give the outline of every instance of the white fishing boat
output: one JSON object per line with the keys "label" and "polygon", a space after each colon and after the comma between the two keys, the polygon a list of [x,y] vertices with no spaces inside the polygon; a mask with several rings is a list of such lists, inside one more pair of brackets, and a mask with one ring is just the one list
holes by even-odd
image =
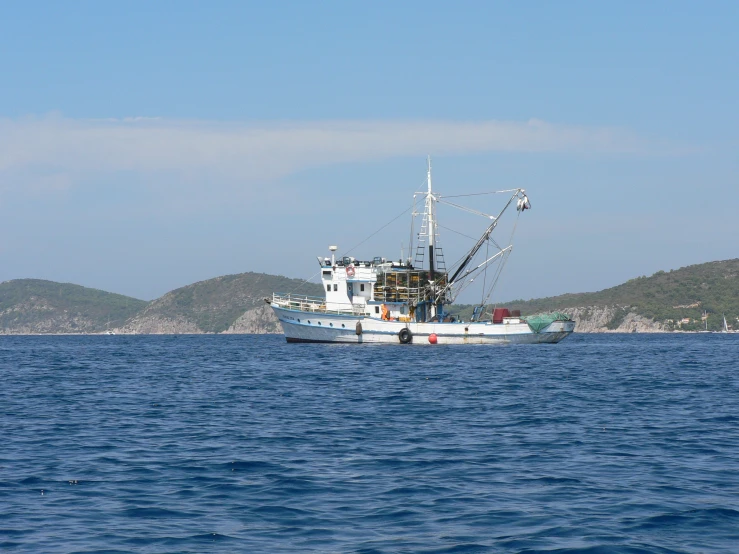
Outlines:
{"label": "white fishing boat", "polygon": [[[396,262],[380,257],[364,261],[348,256],[336,257],[337,246],[330,246],[331,257],[318,257],[325,297],[315,297],[275,292],[271,299],[265,299],[279,319],[288,342],[439,344],[556,343],[574,332],[575,324],[567,315],[558,313],[521,317],[520,313],[499,306],[484,312],[501,271],[512,249],[512,244],[502,247],[491,237],[506,210],[515,208],[519,216],[532,206],[523,188],[496,192],[507,198],[502,208],[496,215],[458,206],[432,190],[431,167],[429,160],[426,191],[414,196],[413,215],[422,217],[421,229],[417,236],[415,260],[410,258]],[[489,223],[479,239],[448,271],[438,241],[436,206],[440,202],[487,218]],[[453,303],[460,291],[472,283],[477,276],[484,276],[485,283],[492,283],[485,298],[475,309],[469,321],[461,321],[449,315],[445,308]],[[415,210],[416,198],[423,199],[423,210]],[[495,271],[488,277],[488,267],[495,263]]]}

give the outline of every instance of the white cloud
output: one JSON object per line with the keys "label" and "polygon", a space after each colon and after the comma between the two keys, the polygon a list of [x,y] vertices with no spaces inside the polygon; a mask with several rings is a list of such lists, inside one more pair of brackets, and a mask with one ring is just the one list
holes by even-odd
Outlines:
{"label": "white cloud", "polygon": [[239,124],[203,121],[172,121],[156,118],[128,118],[121,120],[76,120],[53,115],[44,117],[0,120],[0,172],[42,168],[46,171],[76,175],[127,170],[139,172],[174,171],[184,174],[205,172],[246,181],[277,178],[306,168],[348,162],[377,160],[400,156],[453,155],[488,152],[644,153],[652,149],[648,143],[624,130],[560,125],[534,120],[526,122],[486,121],[331,121],[252,123]]}

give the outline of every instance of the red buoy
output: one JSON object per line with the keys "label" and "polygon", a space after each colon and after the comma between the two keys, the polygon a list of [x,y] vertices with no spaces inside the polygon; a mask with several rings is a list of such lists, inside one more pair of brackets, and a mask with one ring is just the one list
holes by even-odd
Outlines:
{"label": "red buoy", "polygon": [[428,339],[430,344],[437,344],[437,335],[433,333],[429,335]]}

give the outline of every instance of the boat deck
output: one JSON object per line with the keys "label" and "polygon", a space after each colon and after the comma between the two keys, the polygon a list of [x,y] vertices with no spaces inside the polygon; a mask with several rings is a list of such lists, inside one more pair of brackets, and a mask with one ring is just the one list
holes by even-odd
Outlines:
{"label": "boat deck", "polygon": [[281,308],[304,312],[357,316],[362,316],[366,315],[364,307],[356,306],[352,304],[343,304],[336,308],[328,309],[324,298],[304,295],[273,293],[272,300],[264,299],[269,303],[276,305]]}

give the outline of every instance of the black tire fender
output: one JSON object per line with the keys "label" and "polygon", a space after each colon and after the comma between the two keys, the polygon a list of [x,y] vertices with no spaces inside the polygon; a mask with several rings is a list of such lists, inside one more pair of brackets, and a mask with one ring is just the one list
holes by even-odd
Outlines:
{"label": "black tire fender", "polygon": [[410,330],[411,329],[405,328],[401,329],[398,334],[399,340],[401,344],[408,344],[412,342],[413,335],[412,334]]}

